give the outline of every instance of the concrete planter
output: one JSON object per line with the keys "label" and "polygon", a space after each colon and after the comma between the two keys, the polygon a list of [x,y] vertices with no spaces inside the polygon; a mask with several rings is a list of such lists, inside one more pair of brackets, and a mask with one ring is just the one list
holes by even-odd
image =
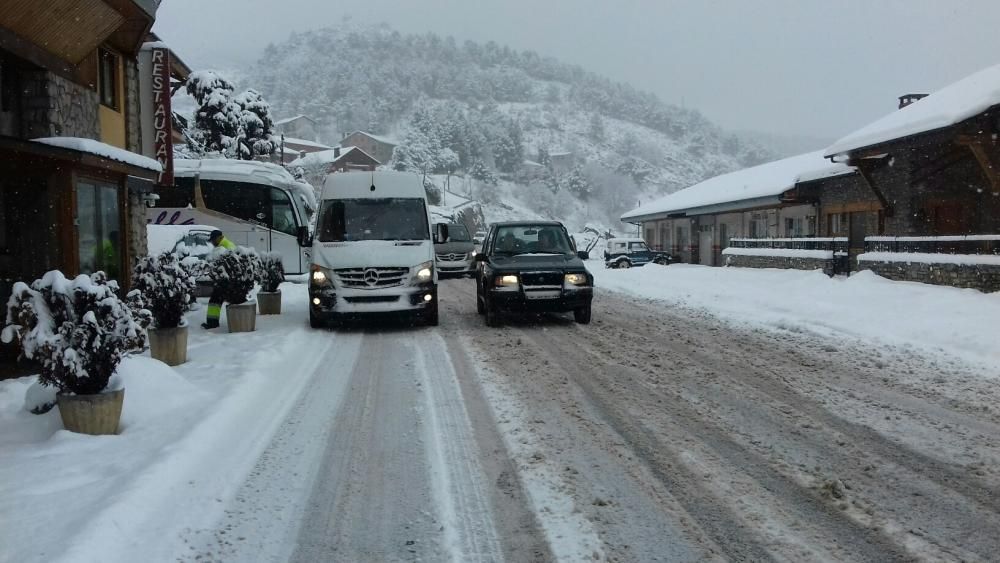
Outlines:
{"label": "concrete planter", "polygon": [[281,314],[281,292],[279,290],[275,292],[257,292],[257,299],[259,307],[259,311],[261,315],[276,315]]}
{"label": "concrete planter", "polygon": [[148,330],[151,357],[161,361],[170,366],[175,366],[185,363],[187,359],[187,348],[188,326]]}
{"label": "concrete planter", "polygon": [[228,304],[226,307],[226,313],[228,328],[230,333],[239,332],[250,332],[255,331],[255,325],[257,310],[257,304],[253,301],[248,301],[239,305]]}
{"label": "concrete planter", "polygon": [[93,435],[117,435],[124,397],[124,389],[113,390],[91,395],[65,395],[61,393],[57,395],[57,404],[65,429],[74,432]]}

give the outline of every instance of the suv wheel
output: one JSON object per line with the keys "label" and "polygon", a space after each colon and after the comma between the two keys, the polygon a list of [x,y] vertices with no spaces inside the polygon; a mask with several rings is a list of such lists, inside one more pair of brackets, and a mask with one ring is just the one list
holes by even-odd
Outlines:
{"label": "suv wheel", "polygon": [[618,262],[617,267],[620,269],[627,269],[631,267],[631,264],[629,260],[625,259]]}
{"label": "suv wheel", "polygon": [[495,304],[487,297],[485,305],[485,321],[487,326],[492,327],[496,327],[500,326],[500,315]]}
{"label": "suv wheel", "polygon": [[589,304],[584,307],[578,308],[574,310],[574,319],[576,323],[583,324],[589,324],[591,320],[591,306]]}

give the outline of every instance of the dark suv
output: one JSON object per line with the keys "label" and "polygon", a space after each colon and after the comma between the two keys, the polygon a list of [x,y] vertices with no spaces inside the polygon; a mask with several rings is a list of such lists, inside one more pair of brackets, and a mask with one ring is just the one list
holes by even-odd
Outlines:
{"label": "dark suv", "polygon": [[573,311],[576,322],[583,324],[590,323],[593,292],[593,277],[586,269],[582,260],[588,257],[586,252],[576,252],[572,241],[563,225],[558,222],[533,221],[529,222],[504,222],[491,225],[480,253],[476,255],[477,267],[477,311],[486,316],[486,325],[498,326],[502,312],[564,312]]}

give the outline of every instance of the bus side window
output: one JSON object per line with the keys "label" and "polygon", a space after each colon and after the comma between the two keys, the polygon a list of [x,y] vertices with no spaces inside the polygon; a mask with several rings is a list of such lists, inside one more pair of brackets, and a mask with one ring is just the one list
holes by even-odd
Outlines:
{"label": "bus side window", "polygon": [[194,178],[186,177],[175,177],[174,186],[170,187],[158,187],[156,192],[160,197],[155,206],[165,208],[182,208],[193,207],[195,202],[194,195]]}
{"label": "bus side window", "polygon": [[272,229],[294,236],[297,232],[297,228],[294,211],[289,195],[284,192],[275,188],[270,188],[271,200]]}
{"label": "bus side window", "polygon": [[210,181],[202,180],[202,191],[206,206],[210,209],[247,221],[270,226],[271,222],[270,198],[268,193],[269,187],[256,184],[224,181]]}

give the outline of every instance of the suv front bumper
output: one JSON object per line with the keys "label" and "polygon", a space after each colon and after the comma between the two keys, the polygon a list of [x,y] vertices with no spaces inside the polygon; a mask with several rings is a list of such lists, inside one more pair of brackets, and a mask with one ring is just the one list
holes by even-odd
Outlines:
{"label": "suv front bumper", "polygon": [[527,298],[523,289],[513,290],[505,290],[491,289],[489,297],[493,305],[502,311],[525,312],[566,312],[589,306],[593,298],[593,287],[559,290],[559,296]]}

